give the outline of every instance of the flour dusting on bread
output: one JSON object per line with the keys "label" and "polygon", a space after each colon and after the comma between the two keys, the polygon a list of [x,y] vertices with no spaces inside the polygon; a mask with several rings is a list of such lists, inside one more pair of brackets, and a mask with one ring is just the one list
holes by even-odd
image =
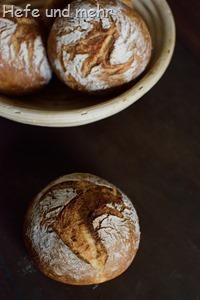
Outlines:
{"label": "flour dusting on bread", "polygon": [[27,91],[34,91],[46,84],[50,81],[52,73],[46,54],[45,47],[40,32],[41,30],[38,23],[34,18],[28,17],[29,18],[24,17],[20,18],[16,17],[11,17],[8,13],[8,17],[2,17],[1,6],[0,9],[0,91],[8,93],[20,94]]}
{"label": "flour dusting on bread", "polygon": [[72,2],[71,9],[71,18],[57,18],[52,28],[50,35],[48,44],[50,60],[54,69],[57,74],[66,84],[75,89],[90,91],[104,90],[127,83],[138,76],[143,72],[149,61],[151,54],[151,39],[147,28],[143,20],[135,11],[118,1],[100,1],[104,9],[111,12],[108,16],[97,14],[93,17],[76,17],[76,11],[83,9],[87,10],[96,9],[96,1],[81,0]]}
{"label": "flour dusting on bread", "polygon": [[124,194],[111,184],[93,175],[78,173],[63,176],[49,185],[36,197],[28,211],[25,224],[25,239],[29,249],[31,248],[37,256],[37,262],[44,273],[51,277],[61,281],[76,284],[89,284],[108,280],[109,276],[114,277],[128,267],[135,255],[139,246],[140,234],[138,219],[137,214],[131,202]]}

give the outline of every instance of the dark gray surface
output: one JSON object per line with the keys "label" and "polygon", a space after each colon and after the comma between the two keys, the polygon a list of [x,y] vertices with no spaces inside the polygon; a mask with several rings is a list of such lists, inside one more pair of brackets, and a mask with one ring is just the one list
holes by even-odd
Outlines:
{"label": "dark gray surface", "polygon": [[[196,300],[200,299],[200,117],[200,104],[199,100],[200,78],[199,67],[185,51],[182,46],[178,44],[171,64],[165,75],[151,91],[136,103],[124,111],[108,119],[89,125],[73,128],[42,128],[23,125],[1,118],[0,123],[1,134],[0,147],[0,170],[1,174],[0,209],[0,299],[38,300],[43,299],[64,299],[97,300],[106,299],[115,300],[119,299],[156,300]],[[133,263],[125,273],[116,279],[98,286],[79,287],[60,284],[47,278],[34,267],[24,248],[22,232],[24,214],[30,201],[44,186],[57,177],[72,172],[90,172],[105,178],[119,187],[131,198],[140,218],[141,232],[141,242],[139,251]]]}

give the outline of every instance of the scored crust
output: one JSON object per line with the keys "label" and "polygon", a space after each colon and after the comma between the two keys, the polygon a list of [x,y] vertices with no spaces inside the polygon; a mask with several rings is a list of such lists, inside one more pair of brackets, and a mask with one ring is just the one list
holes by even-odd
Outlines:
{"label": "scored crust", "polygon": [[[60,17],[55,20],[48,39],[48,55],[52,66],[57,75],[62,81],[73,89],[92,93],[96,93],[109,91],[129,82],[139,76],[145,69],[150,59],[152,47],[150,34],[145,23],[139,14],[133,9],[119,1],[112,0],[108,2],[104,0],[97,1],[104,10],[105,14],[97,13],[97,2],[94,0],[81,0],[71,2],[70,18],[64,17]],[[96,14],[94,18],[86,15],[91,10],[95,10]],[[77,11],[81,11],[86,13],[84,17],[77,16]]]}
{"label": "scored crust", "polygon": [[95,284],[109,280],[119,275],[127,269],[135,256],[139,246],[140,234],[138,219],[137,214],[130,200],[121,191],[111,184],[104,180],[91,174],[76,173],[64,176],[51,183],[34,199],[29,208],[26,215],[24,227],[24,233],[25,243],[29,252],[42,272],[53,279],[66,283],[80,285]]}

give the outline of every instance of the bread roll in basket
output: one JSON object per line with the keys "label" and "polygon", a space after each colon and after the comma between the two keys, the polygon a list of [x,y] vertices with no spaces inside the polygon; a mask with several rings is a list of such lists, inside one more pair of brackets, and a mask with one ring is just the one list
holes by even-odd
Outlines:
{"label": "bread roll in basket", "polygon": [[36,18],[31,17],[29,13],[23,14],[18,6],[8,5],[1,5],[0,8],[0,93],[11,95],[19,95],[36,91],[49,83],[51,78],[52,71],[47,58],[45,46],[43,38],[43,30]]}
{"label": "bread roll in basket", "polygon": [[48,40],[48,55],[53,69],[59,78],[67,85],[75,90],[96,94],[109,93],[138,77],[144,71],[148,64],[151,56],[152,45],[149,31],[145,23],[139,14],[133,9],[121,2],[116,0],[110,0],[109,2],[105,0],[74,0],[70,6],[70,17],[62,16],[57,18],[54,23],[50,32]]}
{"label": "bread roll in basket", "polygon": [[[151,59],[145,71],[137,78],[113,93],[106,95],[89,95],[75,91],[64,84],[53,74],[52,80],[42,89],[35,93],[20,97],[16,96],[8,96],[0,92],[0,116],[22,123],[43,126],[65,127],[82,125],[94,122],[111,116],[123,110],[128,107],[150,90],[158,81],[164,73],[170,62],[173,53],[175,42],[175,29],[173,17],[170,8],[165,0],[156,0],[152,1],[144,0],[129,0],[144,19],[150,32],[153,46]],[[0,1],[0,5],[7,4],[11,4],[25,7],[28,2],[32,8],[38,8],[42,10],[50,4],[49,1],[40,1],[36,0],[28,1],[10,1]]]}
{"label": "bread roll in basket", "polygon": [[[56,1],[48,2],[48,8],[42,11],[31,8],[31,4],[27,4],[21,13],[17,7],[5,5],[1,6],[2,12],[0,15],[0,36],[2,46],[0,52],[0,90],[4,93],[20,94],[20,89],[22,94],[31,91],[37,90],[37,87],[49,82],[50,78],[50,66],[46,66],[47,62],[47,55],[45,58],[45,49],[41,52],[41,45],[38,46],[37,39],[42,39],[37,28],[37,21],[42,32],[45,25],[50,31],[47,37],[48,42],[47,47],[48,57],[51,65],[56,74],[66,85],[75,90],[96,94],[101,93],[105,94],[116,89],[138,77],[145,69],[149,62],[151,55],[152,46],[150,34],[146,25],[141,17],[136,11],[120,1],[116,0],[111,0],[108,2],[105,0],[74,0],[66,6],[63,10],[54,8],[60,5],[61,8],[66,2]],[[10,82],[9,77],[13,70],[14,77]],[[31,44],[30,38],[34,33],[34,37]],[[54,23],[48,23],[48,19]],[[36,72],[38,78],[34,78]],[[23,69],[25,71],[22,76]]]}

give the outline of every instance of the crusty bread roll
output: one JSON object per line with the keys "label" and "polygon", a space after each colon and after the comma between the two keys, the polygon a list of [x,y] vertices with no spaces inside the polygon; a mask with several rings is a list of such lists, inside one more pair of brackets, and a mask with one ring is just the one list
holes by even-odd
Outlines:
{"label": "crusty bread roll", "polygon": [[[134,79],[142,73],[146,67],[150,59],[152,47],[150,34],[144,22],[137,12],[119,1],[112,0],[108,2],[104,0],[97,1],[93,0],[79,0],[71,2],[70,17],[60,17],[56,19],[51,30],[48,41],[48,53],[51,64],[55,72],[65,84],[76,90],[84,91],[94,93],[109,91],[117,87]],[[88,17],[88,10],[94,10],[96,17]],[[98,14],[97,2],[104,11]]]}
{"label": "crusty bread roll", "polygon": [[101,283],[114,278],[119,275],[127,269],[133,260],[138,249],[140,237],[140,232],[137,214],[131,202],[124,193],[123,193],[113,185],[98,177],[90,174],[76,173],[64,176],[52,182],[37,195],[30,205],[25,218],[24,229],[24,236],[25,244],[30,254],[42,272],[46,275],[55,280],[65,283],[77,285],[85,285]]}
{"label": "crusty bread roll", "polygon": [[[40,32],[41,30],[37,21],[36,18],[30,17],[15,17],[7,13],[5,17],[3,17],[3,7],[1,4],[0,9],[0,92],[6,94],[17,95],[35,91],[47,84],[51,78],[52,71],[47,59],[46,53]],[[6,4],[6,12],[12,7]],[[21,8],[15,6],[14,11]]]}

